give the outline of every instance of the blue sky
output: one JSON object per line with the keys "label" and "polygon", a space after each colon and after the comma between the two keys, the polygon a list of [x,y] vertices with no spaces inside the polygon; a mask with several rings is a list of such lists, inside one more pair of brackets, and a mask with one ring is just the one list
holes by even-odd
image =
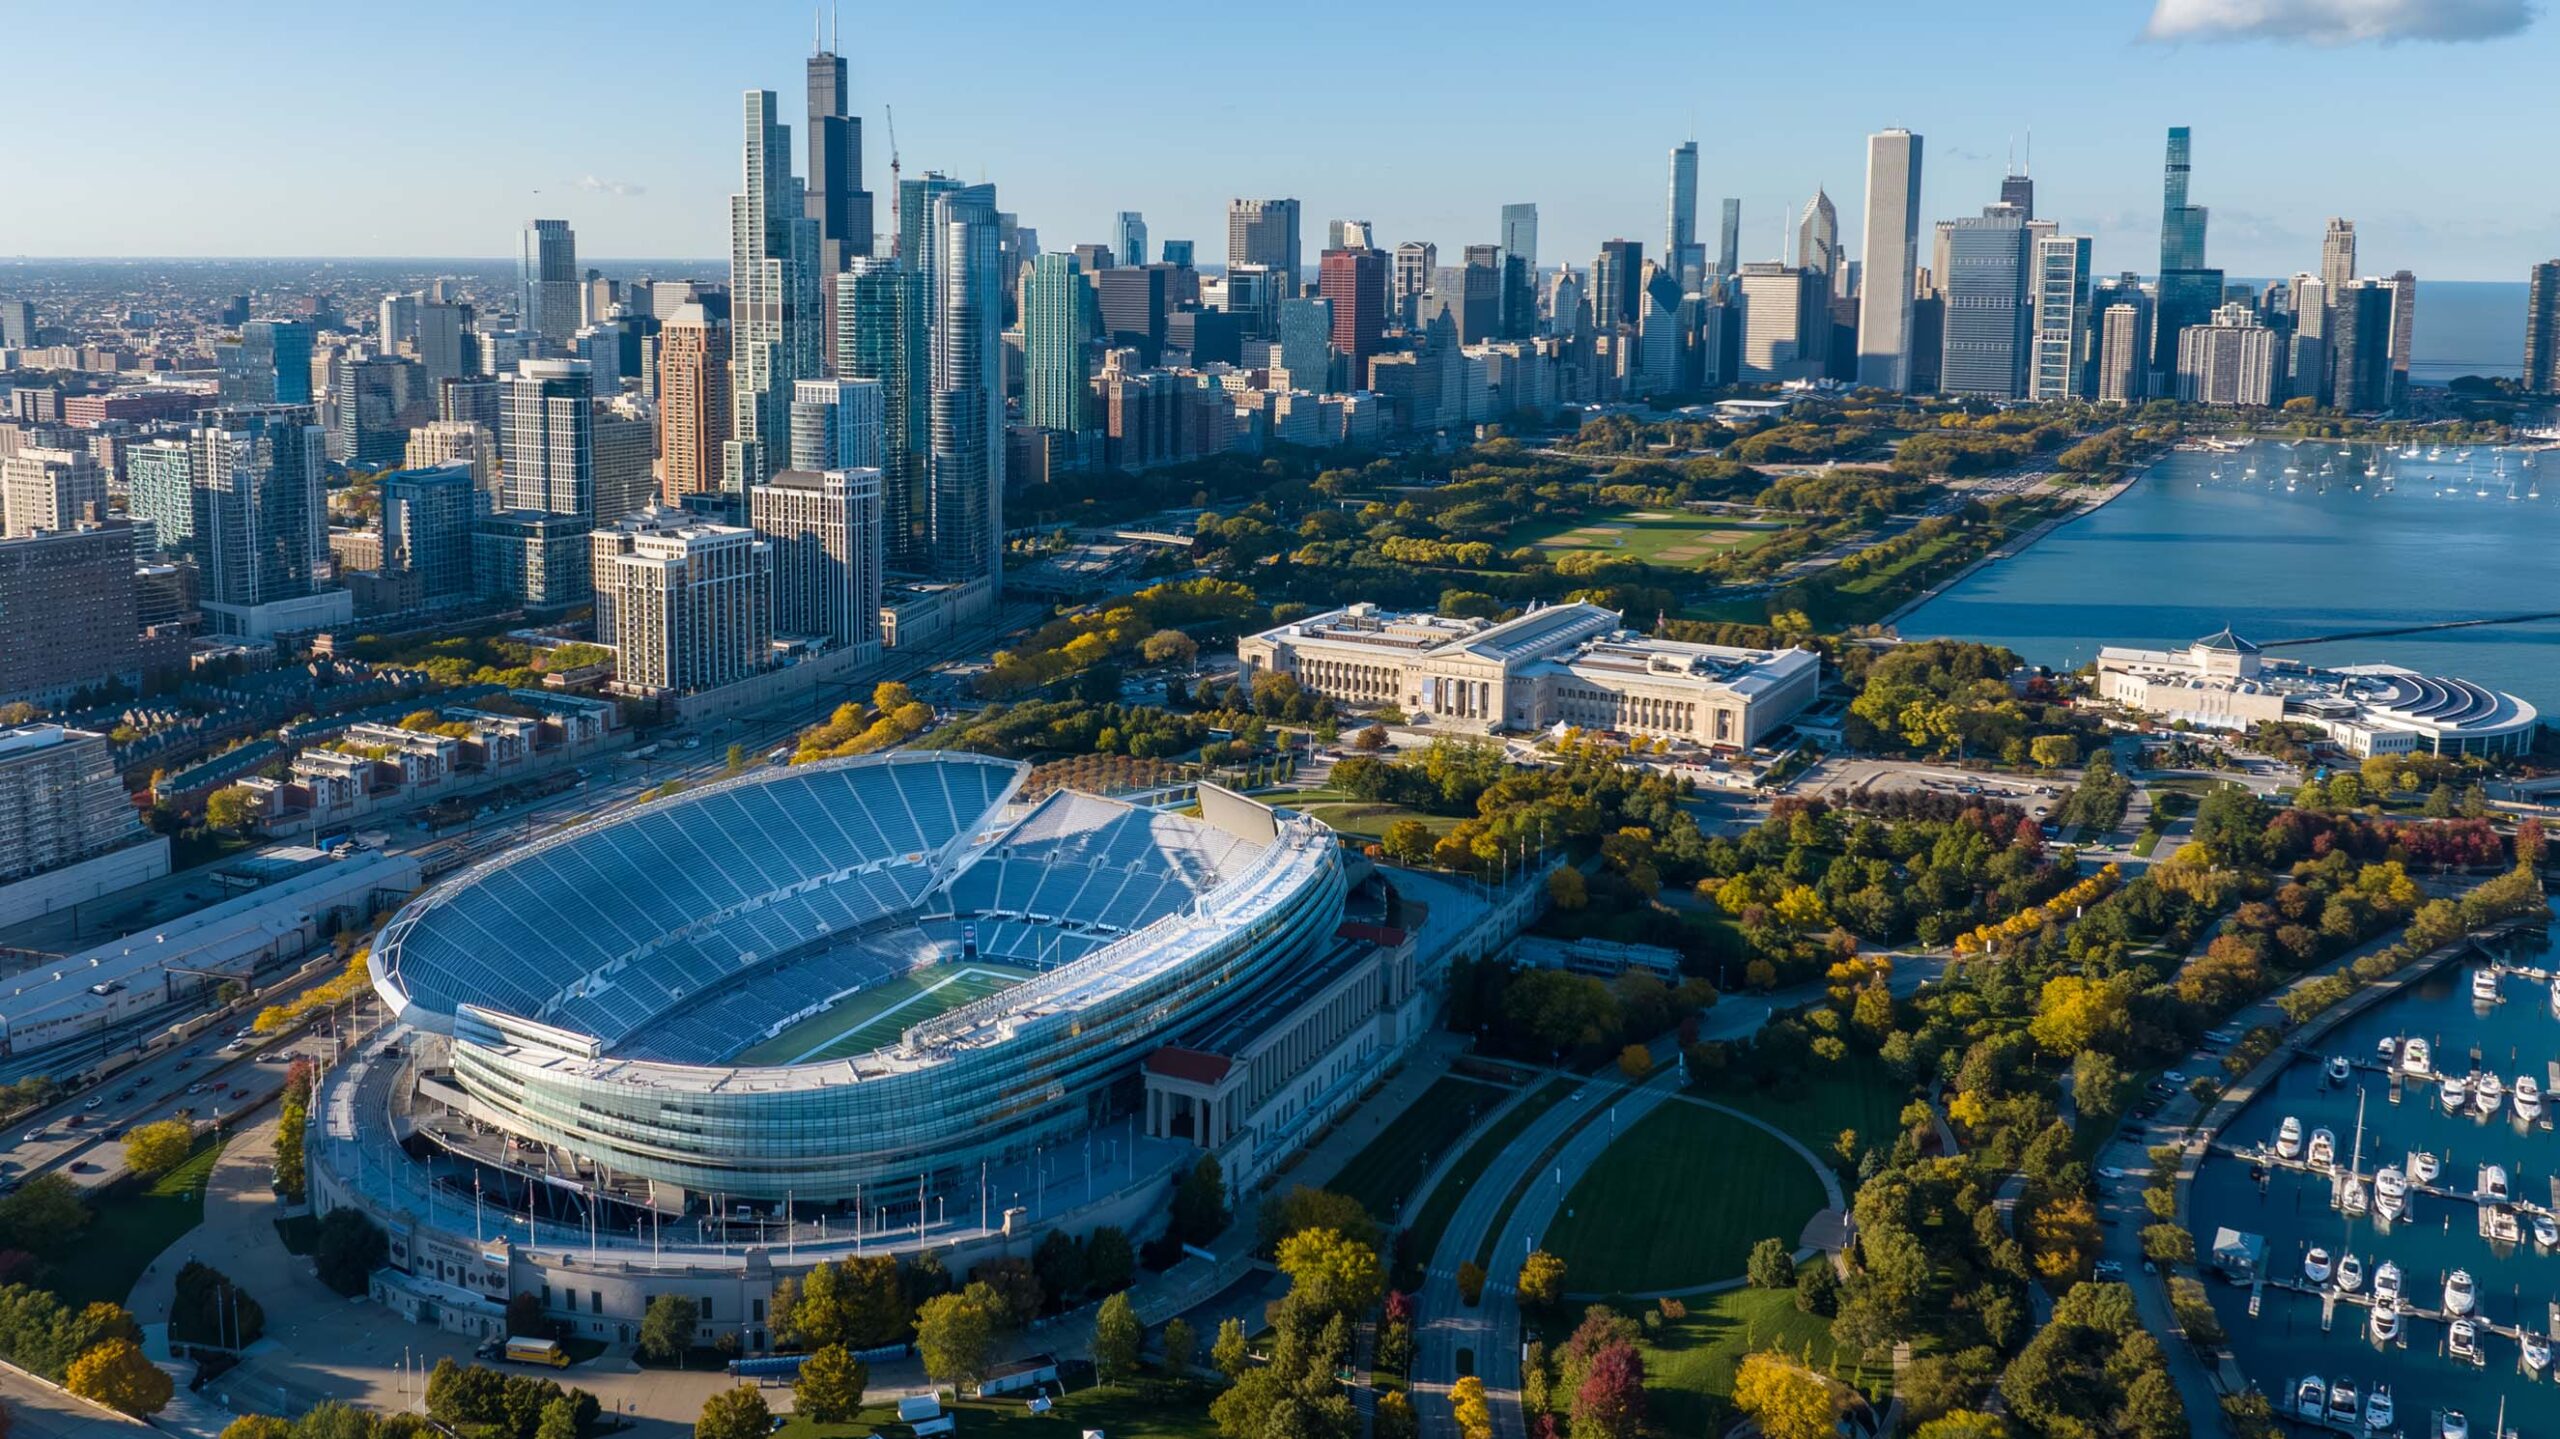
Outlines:
{"label": "blue sky", "polygon": [[[885,103],[895,106],[904,164],[989,180],[1050,248],[1107,237],[1114,211],[1141,209],[1155,238],[1188,237],[1219,259],[1228,195],[1300,196],[1312,250],[1330,216],[1369,218],[1387,240],[1491,241],[1502,202],[1539,203],[1542,261],[1583,263],[1612,234],[1661,245],[1666,150],[1693,132],[1702,144],[1702,234],[1725,194],[1743,199],[1744,259],[1777,257],[1780,229],[1821,183],[1855,246],[1866,132],[1903,124],[1927,137],[1926,215],[1965,215],[1995,195],[2009,145],[2031,130],[2040,213],[2095,238],[2101,270],[2155,266],[2162,129],[2195,128],[2195,198],[2212,207],[2211,259],[2238,276],[2314,268],[2327,215],[2358,221],[2365,270],[2412,268],[2427,278],[2511,280],[2560,249],[2560,207],[2547,182],[2559,25],[2518,0],[1822,0],[1626,0],[1599,8],[1493,0],[1316,1],[1277,11],[1138,0],[1100,7],[983,0],[844,6],[843,27],[874,191],[887,190]],[[221,5],[0,0],[27,124],[0,151],[0,255],[509,255],[525,215],[565,215],[587,257],[725,255],[727,195],[736,188],[739,91],[775,88],[796,131],[811,12],[793,4],[447,0],[434,6],[233,0]]]}

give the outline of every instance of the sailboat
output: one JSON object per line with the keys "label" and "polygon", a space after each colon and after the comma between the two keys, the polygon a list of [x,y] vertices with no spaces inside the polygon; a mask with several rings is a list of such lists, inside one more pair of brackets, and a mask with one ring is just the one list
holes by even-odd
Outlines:
{"label": "sailboat", "polygon": [[2368,1207],[2366,1192],[2360,1170],[2361,1136],[2365,1115],[2367,1092],[2359,1088],[2358,1118],[2351,1143],[2350,1168],[2338,1192],[2341,1210],[2349,1214],[2362,1214]]}

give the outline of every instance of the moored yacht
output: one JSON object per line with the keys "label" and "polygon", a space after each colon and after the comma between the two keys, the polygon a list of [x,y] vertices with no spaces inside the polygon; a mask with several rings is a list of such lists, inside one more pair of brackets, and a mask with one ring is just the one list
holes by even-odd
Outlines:
{"label": "moored yacht", "polygon": [[2469,1439],[2469,1430],[2466,1416],[2460,1410],[2445,1410],[2440,1421],[2438,1439]]}
{"label": "moored yacht", "polygon": [[2325,1381],[2316,1375],[2305,1377],[2299,1382],[2295,1396],[2297,1413],[2303,1417],[2315,1420],[2323,1420],[2326,1416],[2327,1387]]}
{"label": "moored yacht", "polygon": [[2373,1294],[2377,1304],[2396,1304],[2402,1296],[2402,1272],[2395,1262],[2384,1260],[2376,1267],[2373,1278]]}
{"label": "moored yacht", "polygon": [[2400,1063],[2404,1072],[2411,1074],[2425,1074],[2431,1071],[2431,1052],[2427,1042],[2421,1038],[2411,1037],[2402,1042]]}
{"label": "moored yacht", "polygon": [[2390,1386],[2386,1383],[2377,1381],[2366,1397],[2364,1417],[2365,1427],[2370,1431],[2388,1431],[2396,1418]]}
{"label": "moored yacht", "polygon": [[2442,1307],[2447,1313],[2457,1316],[2470,1315],[2476,1303],[2477,1293],[2472,1277],[2467,1270],[2456,1268],[2448,1277],[2444,1286]]}
{"label": "moored yacht", "polygon": [[2314,1284],[2326,1284],[2331,1278],[2334,1271],[2333,1256],[2323,1247],[2314,1245],[2306,1252],[2303,1263],[2304,1276]]}
{"label": "moored yacht", "polygon": [[2522,1074],[2517,1077],[2512,1092],[2512,1097],[2516,1114],[2521,1118],[2530,1121],[2540,1118],[2543,1108],[2543,1093],[2539,1082],[2530,1074]]}
{"label": "moored yacht", "polygon": [[2546,1213],[2537,1213],[2532,1217],[2531,1226],[2535,1244],[2540,1248],[2549,1249],[2560,1246],[2560,1221]]}
{"label": "moored yacht", "polygon": [[2316,1128],[2311,1133],[2305,1157],[2307,1163],[2316,1168],[2328,1168],[2334,1166],[2335,1154],[2335,1136],[2328,1128]]}
{"label": "moored yacht", "polygon": [[2464,1108],[2469,1098],[2469,1087],[2466,1078],[2447,1076],[2441,1079],[2439,1091],[2440,1102],[2447,1112],[2457,1112]]}
{"label": "moored yacht", "polygon": [[2479,1074],[2473,1083],[2473,1100],[2480,1113],[2484,1115],[2494,1114],[2501,1108],[2505,1095],[2505,1087],[2501,1079],[2493,1072]]}
{"label": "moored yacht", "polygon": [[2528,1330],[2524,1334],[2521,1343],[2523,1364],[2528,1371],[2537,1374],[2548,1368],[2551,1360],[2551,1347],[2548,1337]]}
{"label": "moored yacht", "polygon": [[2343,1084],[2349,1081],[2352,1074],[2351,1063],[2344,1054],[2331,1056],[2327,1065],[2328,1078],[2332,1083]]}
{"label": "moored yacht", "polygon": [[2360,1396],[2352,1380],[2341,1378],[2331,1386],[2328,1403],[2328,1417],[2333,1424],[2352,1426],[2358,1422],[2360,1411]]}
{"label": "moored yacht", "polygon": [[2493,1003],[2500,998],[2500,985],[2497,971],[2491,967],[2484,967],[2473,971],[2471,986],[2474,1001]]}
{"label": "moored yacht", "polygon": [[2361,1261],[2351,1252],[2342,1255],[2338,1261],[2335,1272],[2337,1286],[2343,1292],[2354,1292],[2360,1288],[2364,1279],[2364,1269]]}
{"label": "moored yacht", "polygon": [[2298,1117],[2286,1116],[2280,1125],[2276,1139],[2276,1152],[2281,1158],[2292,1159],[2300,1156],[2303,1140],[2303,1129]]}
{"label": "moored yacht", "polygon": [[2509,1197],[2509,1177],[2504,1167],[2493,1164],[2485,1164],[2480,1167],[2475,1188],[2475,1198],[2484,1203],[2506,1203]]}
{"label": "moored yacht", "polygon": [[2453,1357],[2477,1362],[2482,1358],[2478,1343],[2478,1328],[2475,1322],[2467,1317],[2453,1320],[2448,1329],[2447,1352]]}
{"label": "moored yacht", "polygon": [[2431,1151],[2413,1151],[2409,1156],[2407,1167],[2411,1178],[2419,1184],[2431,1184],[2439,1177],[2440,1167],[2437,1157]]}
{"label": "moored yacht", "polygon": [[2376,1302],[2370,1309],[2368,1326],[2370,1337],[2377,1342],[2388,1343],[2398,1339],[2401,1326],[2401,1313],[2397,1302]]}

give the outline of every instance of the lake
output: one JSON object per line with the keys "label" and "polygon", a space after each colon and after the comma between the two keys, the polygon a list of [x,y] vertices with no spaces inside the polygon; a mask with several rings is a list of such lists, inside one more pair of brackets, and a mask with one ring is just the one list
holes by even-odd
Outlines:
{"label": "lake", "polygon": [[[2379,457],[2375,447],[2306,443],[2292,450],[2264,441],[2239,454],[2172,453],[2110,505],[2061,527],[2020,554],[1980,569],[1901,620],[1904,637],[1949,637],[2003,644],[2029,661],[2067,669],[2088,663],[2102,644],[2175,647],[2225,626],[2260,643],[2428,622],[2560,611],[2560,456],[2479,448],[2469,460]],[[2274,649],[2276,655],[2327,663],[2388,663],[2466,679],[2520,695],[2550,715],[2560,713],[2560,619]],[[2389,481],[2366,477],[2377,462]]]}

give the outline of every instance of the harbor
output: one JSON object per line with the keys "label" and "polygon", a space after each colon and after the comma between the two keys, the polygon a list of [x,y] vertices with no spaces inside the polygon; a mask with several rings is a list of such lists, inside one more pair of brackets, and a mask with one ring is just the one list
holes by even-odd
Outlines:
{"label": "harbor", "polygon": [[[2340,1025],[2211,1138],[2191,1194],[2190,1216],[2200,1260],[2224,1277],[2207,1285],[2240,1371],[2290,1426],[2356,1435],[2394,1433],[2441,1439],[2448,1415],[2482,1435],[2560,1436],[2560,1385],[2552,1370],[2553,1335],[2560,1332],[2560,1152],[2552,1096],[2560,1093],[2560,1002],[2552,994],[2560,953],[2538,932],[2446,966],[2399,996]],[[2368,1411],[2378,1388],[2383,1396],[2380,1419]]]}

